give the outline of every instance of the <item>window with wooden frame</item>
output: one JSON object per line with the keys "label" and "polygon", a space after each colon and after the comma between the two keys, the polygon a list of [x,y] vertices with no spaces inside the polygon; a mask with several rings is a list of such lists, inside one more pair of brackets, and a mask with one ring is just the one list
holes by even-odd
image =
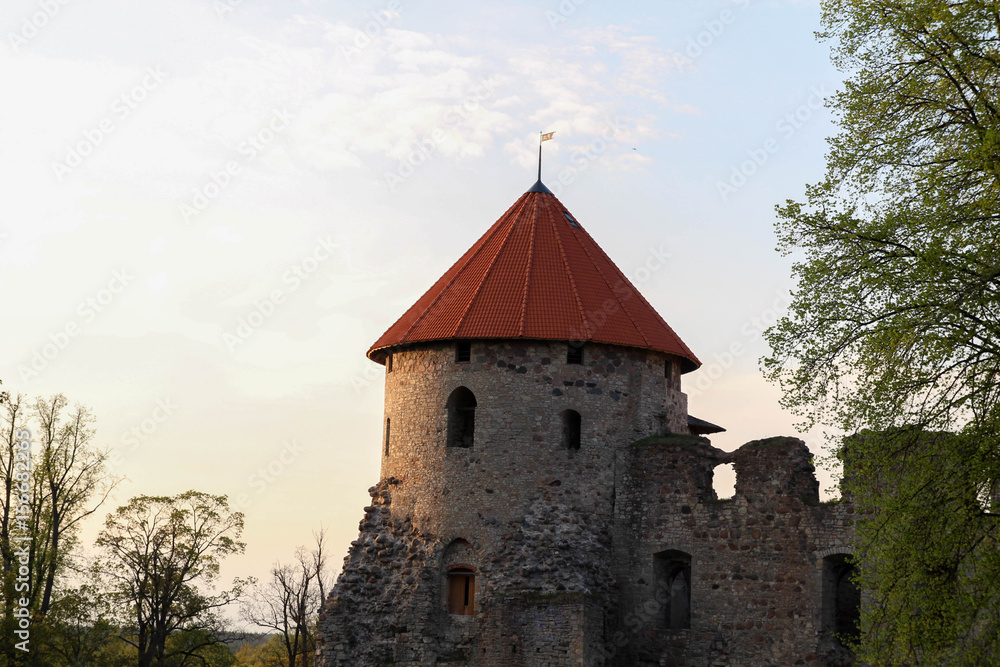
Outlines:
{"label": "window with wooden frame", "polygon": [[475,573],[471,568],[458,567],[448,571],[448,613],[459,615],[475,615]]}

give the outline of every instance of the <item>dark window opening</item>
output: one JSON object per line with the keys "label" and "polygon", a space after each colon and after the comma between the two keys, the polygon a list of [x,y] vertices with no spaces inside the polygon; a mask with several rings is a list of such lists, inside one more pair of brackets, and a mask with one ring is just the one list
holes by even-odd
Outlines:
{"label": "dark window opening", "polygon": [[579,226],[577,222],[568,212],[564,212],[564,215],[568,222],[570,223],[571,227],[579,229]]}
{"label": "dark window opening", "polygon": [[663,603],[660,619],[664,627],[673,630],[689,629],[691,612],[691,556],[683,552],[671,550],[654,554],[655,598]]}
{"label": "dark window opening", "polygon": [[666,378],[668,387],[673,385],[673,366],[672,361],[668,359],[664,363],[664,377]]}
{"label": "dark window opening", "polygon": [[456,349],[455,362],[462,363],[469,362],[471,358],[471,342],[457,342]]}
{"label": "dark window opening", "polygon": [[384,455],[389,457],[390,449],[390,418],[386,419],[384,442]]}
{"label": "dark window opening", "polygon": [[577,344],[569,343],[567,354],[567,364],[583,364],[583,343]]}
{"label": "dark window opening", "polygon": [[823,564],[822,609],[822,629],[831,634],[839,644],[844,645],[855,642],[860,638],[859,622],[860,618],[861,593],[853,578],[857,570],[850,560],[850,555],[836,554],[824,558]]}
{"label": "dark window opening", "polygon": [[387,373],[391,373],[393,370],[393,354],[392,356],[391,354],[387,356],[386,361],[386,367]]}
{"label": "dark window opening", "polygon": [[476,398],[470,390],[464,387],[459,387],[452,392],[447,402],[448,423],[447,440],[447,446],[469,448],[473,446],[474,440]]}
{"label": "dark window opening", "polygon": [[475,575],[472,570],[465,568],[457,568],[448,572],[448,610],[450,614],[469,615],[474,615],[475,591]]}
{"label": "dark window opening", "polygon": [[571,451],[580,449],[581,441],[581,415],[577,412],[573,410],[566,410],[561,413],[562,430],[561,437],[562,447]]}

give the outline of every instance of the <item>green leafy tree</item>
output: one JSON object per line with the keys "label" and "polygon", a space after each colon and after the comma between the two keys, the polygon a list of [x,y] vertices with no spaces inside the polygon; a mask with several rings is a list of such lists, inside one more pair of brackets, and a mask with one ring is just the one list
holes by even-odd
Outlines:
{"label": "green leafy tree", "polygon": [[240,647],[236,654],[236,667],[288,667],[286,649],[282,637],[278,635],[271,635],[266,641],[257,645],[245,644]]}
{"label": "green leafy tree", "polygon": [[805,204],[791,201],[778,209],[779,248],[794,255],[797,284],[788,314],[766,333],[773,353],[763,361],[766,374],[783,386],[784,404],[804,417],[804,427],[822,424],[848,434],[867,432],[851,441],[844,482],[867,518],[857,526],[861,585],[872,593],[872,604],[863,606],[860,657],[876,664],[990,665],[1000,653],[1000,564],[995,557],[1000,543],[995,492],[1000,475],[1000,106],[1000,3],[933,0],[824,0],[822,37],[833,42],[834,60],[848,78],[830,102],[840,129],[831,141],[825,179],[807,188]]}
{"label": "green leafy tree", "polygon": [[109,598],[104,592],[96,576],[89,576],[91,582],[62,592],[46,618],[46,625],[52,630],[47,645],[47,664],[69,667],[84,667],[95,665],[106,667],[132,667],[137,662],[133,648],[118,640],[119,628],[113,621],[114,613]]}
{"label": "green leafy tree", "polygon": [[245,583],[236,579],[231,588],[213,595],[206,591],[218,579],[221,560],[228,556],[242,553],[246,545],[239,541],[243,528],[243,513],[230,512],[226,497],[189,491],[172,497],[139,496],[109,515],[96,543],[102,551],[99,568],[108,582],[124,632],[122,639],[137,649],[139,667],[206,664],[192,660],[206,656],[213,645],[218,644],[222,624],[216,613],[226,605],[239,599]]}
{"label": "green leafy tree", "polygon": [[[75,568],[74,555],[82,522],[99,509],[117,481],[104,473],[108,453],[94,446],[94,418],[87,408],[80,406],[71,407],[63,395],[37,399],[30,405],[22,395],[11,397],[5,394],[0,409],[0,558],[3,566],[3,631],[0,637],[0,664],[51,664],[50,642],[56,640],[58,632],[46,619],[59,599],[60,587]],[[15,648],[15,611],[22,608],[21,601],[26,601],[31,623],[29,652]]]}

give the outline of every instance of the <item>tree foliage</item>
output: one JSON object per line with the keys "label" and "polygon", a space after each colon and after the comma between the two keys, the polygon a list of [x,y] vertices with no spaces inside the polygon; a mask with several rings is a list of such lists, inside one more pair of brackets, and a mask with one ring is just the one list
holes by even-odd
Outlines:
{"label": "tree foliage", "polygon": [[[16,656],[17,664],[47,663],[40,657],[48,648],[45,642],[59,642],[58,628],[47,617],[60,602],[58,586],[75,569],[74,552],[82,522],[97,511],[115,485],[115,479],[104,474],[107,452],[94,446],[93,416],[88,409],[79,405],[72,407],[64,396],[58,395],[29,402],[21,395],[11,396],[3,394],[0,428],[0,559],[3,566],[3,584],[0,595],[3,605],[3,633],[0,639],[0,656]],[[14,650],[14,614],[24,600],[30,612],[33,626],[29,652]]]}
{"label": "tree foliage", "polygon": [[842,90],[830,100],[840,131],[831,141],[825,179],[806,189],[806,203],[790,201],[778,209],[779,248],[797,258],[793,271],[798,282],[788,314],[766,333],[773,353],[763,361],[766,374],[783,386],[784,404],[804,416],[805,426],[823,424],[847,433],[868,432],[852,441],[847,486],[869,519],[857,526],[863,586],[874,593],[874,603],[863,610],[862,657],[878,664],[984,664],[982,657],[1000,653],[997,601],[1000,597],[1000,565],[994,555],[1000,543],[992,493],[1000,479],[1000,86],[1000,3],[935,0],[825,0],[822,37],[833,42],[834,61],[848,77]]}
{"label": "tree foliage", "polygon": [[189,491],[172,497],[139,496],[109,515],[96,543],[103,553],[100,563],[101,574],[108,581],[119,612],[118,621],[125,630],[122,638],[137,649],[139,667],[155,665],[194,665],[207,663],[199,661],[218,641],[220,621],[215,612],[240,597],[244,583],[236,579],[232,588],[213,595],[204,589],[218,580],[221,561],[227,556],[242,553],[246,545],[239,541],[243,528],[243,513],[230,512],[226,497]]}

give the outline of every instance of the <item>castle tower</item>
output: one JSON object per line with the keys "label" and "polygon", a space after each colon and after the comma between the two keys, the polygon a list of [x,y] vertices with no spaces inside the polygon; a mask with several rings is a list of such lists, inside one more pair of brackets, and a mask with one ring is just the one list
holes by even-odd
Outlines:
{"label": "castle tower", "polygon": [[[680,377],[701,363],[557,198],[539,180],[371,347],[367,356],[386,367],[381,476],[342,575],[322,623],[327,664],[433,664],[439,659],[478,665],[579,664],[587,651],[585,635],[603,636],[606,610],[592,602],[595,594],[609,595],[614,583],[609,554],[614,508],[617,450],[647,435],[692,432]],[[546,618],[538,618],[531,600],[560,596],[565,604],[546,605]],[[698,433],[722,430],[700,420],[691,421]],[[555,645],[545,642],[555,629],[564,640]],[[536,628],[536,637],[523,636],[527,627]]]}
{"label": "castle tower", "polygon": [[526,193],[369,349],[368,357],[386,366],[382,477],[405,480],[394,493],[394,512],[404,512],[419,522],[420,528],[445,537],[485,540],[482,521],[508,522],[523,517],[543,490],[554,498],[572,497],[597,516],[610,512],[614,450],[620,445],[654,433],[689,433],[686,395],[681,392],[681,375],[701,365],[695,356],[606,255],[578,221],[540,181]]}
{"label": "castle tower", "polygon": [[[555,196],[539,180],[367,351],[386,371],[381,474],[334,589],[319,619],[321,665],[328,667],[380,665],[478,667],[712,665],[848,665],[851,658],[835,640],[836,620],[857,605],[845,583],[852,508],[820,504],[810,454],[801,439],[777,438],[752,442],[729,454],[698,436],[723,430],[689,415],[680,379],[701,363]],[[711,486],[715,466],[730,463],[738,473],[735,497],[719,500]]]}

